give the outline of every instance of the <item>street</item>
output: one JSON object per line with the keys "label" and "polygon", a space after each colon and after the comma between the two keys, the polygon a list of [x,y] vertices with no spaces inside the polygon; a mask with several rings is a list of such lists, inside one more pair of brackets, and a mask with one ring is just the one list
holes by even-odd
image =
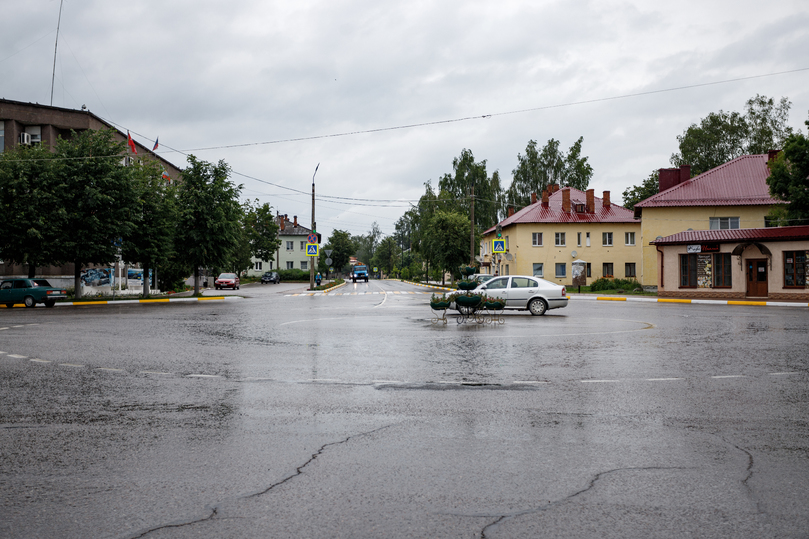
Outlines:
{"label": "street", "polygon": [[807,309],[795,308],[597,302],[573,298],[568,306],[537,318],[524,311],[506,311],[504,325],[476,324],[432,323],[428,289],[393,281],[349,284],[327,295],[306,295],[302,284],[251,284],[225,294],[245,297],[241,300],[0,310],[0,537],[128,538],[265,537],[809,537],[809,377]]}

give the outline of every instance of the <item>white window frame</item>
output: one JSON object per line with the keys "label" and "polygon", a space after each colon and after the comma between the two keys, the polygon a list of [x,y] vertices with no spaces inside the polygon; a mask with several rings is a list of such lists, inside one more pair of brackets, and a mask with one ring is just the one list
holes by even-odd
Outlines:
{"label": "white window frame", "polygon": [[590,236],[590,232],[586,232],[586,247],[590,247],[591,245],[590,239],[591,240]]}
{"label": "white window frame", "polygon": [[740,217],[709,217],[709,230],[715,230],[740,229]]}
{"label": "white window frame", "polygon": [[294,269],[294,262],[292,261],[287,261],[286,264],[288,270],[293,269]]}
{"label": "white window frame", "polygon": [[555,235],[555,246],[560,247],[565,247],[566,245],[566,233],[564,232],[556,232]]}
{"label": "white window frame", "polygon": [[301,261],[300,264],[300,269],[305,271],[309,269],[308,266],[308,261]]}
{"label": "white window frame", "polygon": [[635,232],[625,232],[625,245],[632,246],[636,245],[635,244]]}
{"label": "white window frame", "polygon": [[291,251],[294,250],[294,241],[286,241],[286,249],[287,251]]}
{"label": "white window frame", "polygon": [[577,246],[580,247],[581,247],[582,243],[581,244],[582,234],[581,232],[577,232]]}
{"label": "white window frame", "polygon": [[306,241],[300,241],[300,250],[304,251],[305,249],[306,251]]}
{"label": "white window frame", "polygon": [[256,261],[254,265],[254,269],[258,270],[262,270],[262,261]]}
{"label": "white window frame", "polygon": [[613,246],[613,233],[611,232],[602,232],[602,246]]}
{"label": "white window frame", "polygon": [[[555,277],[558,278],[566,278],[566,263],[555,263]],[[562,271],[560,274],[560,267]]]}
{"label": "white window frame", "polygon": [[532,245],[535,247],[542,247],[543,245],[543,233],[541,232],[533,232],[532,235]]}
{"label": "white window frame", "polygon": [[536,277],[543,278],[544,276],[544,263],[533,263],[533,276]]}

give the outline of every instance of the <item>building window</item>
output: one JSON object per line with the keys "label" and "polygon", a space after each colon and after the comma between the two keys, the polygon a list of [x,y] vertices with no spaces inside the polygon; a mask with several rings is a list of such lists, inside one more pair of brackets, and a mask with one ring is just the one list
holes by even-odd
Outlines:
{"label": "building window", "polygon": [[509,249],[509,237],[507,236],[505,236],[505,247],[508,252]]}
{"label": "building window", "polygon": [[586,246],[589,247],[590,247],[591,243],[590,242],[590,232],[586,232]]}
{"label": "building window", "polygon": [[799,287],[804,288],[806,285],[806,251],[784,251],[784,287]]}
{"label": "building window", "polygon": [[254,265],[254,268],[257,270],[262,270],[262,261],[256,261]]}
{"label": "building window", "polygon": [[625,263],[625,277],[628,278],[635,278],[636,276],[636,267],[635,263]]}
{"label": "building window", "polygon": [[286,264],[286,268],[289,270],[294,269],[294,262],[290,261],[287,261]]}
{"label": "building window", "polygon": [[533,233],[532,234],[532,242],[533,246],[542,246],[543,244],[543,233],[539,232],[539,233],[535,232]]}
{"label": "building window", "polygon": [[286,250],[290,251],[294,249],[294,242],[292,241],[287,241],[286,244]]}
{"label": "building window", "polygon": [[626,232],[625,235],[625,245],[634,246],[635,244],[635,232]]}
{"label": "building window", "polygon": [[300,241],[300,250],[305,250],[306,248],[306,241]]}
{"label": "building window", "polygon": [[614,277],[613,268],[613,263],[603,263],[602,270],[602,276],[606,278],[612,278]]}
{"label": "building window", "polygon": [[4,149],[4,123],[1,119],[0,122],[0,153],[3,153]]}
{"label": "building window", "polygon": [[577,246],[580,247],[581,247],[582,243],[581,244],[582,234],[583,233],[579,232],[577,234]]}
{"label": "building window", "polygon": [[718,253],[713,256],[714,260],[713,273],[713,287],[732,287],[731,274],[731,253]]}
{"label": "building window", "polygon": [[680,288],[695,288],[697,285],[697,254],[687,254],[685,255],[680,255]]}
{"label": "building window", "polygon": [[540,277],[540,278],[544,277],[543,273],[543,269],[544,267],[543,263],[533,263],[533,276],[536,277]]}
{"label": "building window", "polygon": [[556,232],[555,235],[555,246],[560,246],[564,247],[566,244],[565,233],[563,232]]}
{"label": "building window", "polygon": [[566,264],[564,263],[556,263],[555,266],[556,270],[555,274],[556,278],[562,278],[566,277]]}
{"label": "building window", "polygon": [[510,269],[508,264],[506,264],[505,267],[505,275],[510,275]]}
{"label": "building window", "polygon": [[592,277],[591,267],[591,263],[587,263],[586,266],[586,275],[588,278]]}
{"label": "building window", "polygon": [[603,232],[602,235],[602,245],[605,246],[612,246],[613,244],[613,233],[611,232]]}
{"label": "building window", "polygon": [[302,271],[303,270],[308,270],[308,261],[301,261],[300,266]]}
{"label": "building window", "polygon": [[711,230],[740,229],[740,217],[710,217],[709,220]]}

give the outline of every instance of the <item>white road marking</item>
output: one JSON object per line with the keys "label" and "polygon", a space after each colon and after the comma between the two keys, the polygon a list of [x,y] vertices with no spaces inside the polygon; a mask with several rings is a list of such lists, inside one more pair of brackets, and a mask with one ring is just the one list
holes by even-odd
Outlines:
{"label": "white road marking", "polygon": [[391,380],[372,380],[372,383],[405,383],[401,381]]}
{"label": "white road marking", "polygon": [[605,379],[601,380],[580,380],[580,382],[585,383],[613,383],[620,382],[620,380],[610,379]]}
{"label": "white road marking", "polygon": [[5,354],[7,354],[7,352],[1,351],[0,350],[0,355]]}
{"label": "white road marking", "polygon": [[243,379],[243,381],[272,381],[276,380],[274,378],[260,377],[248,377]]}
{"label": "white road marking", "polygon": [[17,325],[13,326],[10,327],[17,328],[25,327],[24,325]]}
{"label": "white road marking", "polygon": [[711,378],[715,379],[734,378],[739,378],[746,377],[743,375],[720,375],[716,376],[711,376]]}
{"label": "white road marking", "polygon": [[6,330],[10,328],[7,327],[4,327],[0,328],[0,330]]}
{"label": "white road marking", "polygon": [[19,358],[23,359],[28,357],[27,356],[14,354],[8,354],[8,357],[13,358]]}
{"label": "white road marking", "polygon": [[165,375],[169,375],[174,374],[169,372],[151,371],[140,371],[140,374],[148,374]]}
{"label": "white road marking", "polygon": [[781,372],[769,373],[770,376],[793,375],[791,374],[801,374],[798,372],[795,371],[791,372]]}
{"label": "white road marking", "polygon": [[547,381],[515,381],[512,383],[517,384],[547,384],[551,382]]}
{"label": "white road marking", "polygon": [[78,364],[62,363],[58,365],[61,366],[72,367],[81,368],[85,367],[85,365]]}
{"label": "white road marking", "polygon": [[220,378],[222,377],[218,375],[198,374],[190,374],[186,376],[188,377],[205,378]]}
{"label": "white road marking", "polygon": [[126,372],[122,369],[112,368],[98,368],[94,370],[97,370],[111,372]]}
{"label": "white road marking", "polygon": [[44,363],[51,363],[51,361],[50,360],[46,360],[35,358],[34,359],[30,359],[31,362]]}
{"label": "white road marking", "polygon": [[645,380],[649,381],[672,381],[683,380],[683,378],[650,378]]}

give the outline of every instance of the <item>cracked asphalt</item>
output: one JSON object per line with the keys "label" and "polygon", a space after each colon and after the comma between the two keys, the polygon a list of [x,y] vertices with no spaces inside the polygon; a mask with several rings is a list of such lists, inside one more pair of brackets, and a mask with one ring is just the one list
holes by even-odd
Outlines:
{"label": "cracked asphalt", "polygon": [[504,325],[433,324],[425,290],[404,283],[371,281],[341,288],[341,295],[299,296],[300,284],[249,285],[236,292],[244,301],[2,310],[0,314],[0,538],[419,537],[505,538],[518,537],[809,537],[809,369],[807,309],[575,301],[542,317],[506,312]]}

